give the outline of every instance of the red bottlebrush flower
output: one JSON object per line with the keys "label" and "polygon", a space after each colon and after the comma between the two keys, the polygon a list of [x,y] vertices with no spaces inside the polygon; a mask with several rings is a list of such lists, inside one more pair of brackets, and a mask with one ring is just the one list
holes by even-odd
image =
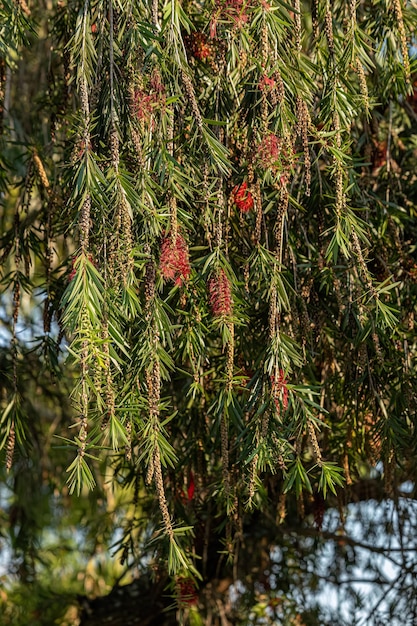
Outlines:
{"label": "red bottlebrush flower", "polygon": [[182,576],[177,578],[177,586],[178,600],[180,604],[190,605],[189,606],[197,604],[198,600],[198,596],[196,586],[194,580],[191,578]]}
{"label": "red bottlebrush flower", "polygon": [[318,531],[321,531],[324,519],[325,509],[325,502],[321,494],[315,494],[314,496],[313,511],[315,524]]}
{"label": "red bottlebrush flower", "polygon": [[193,472],[190,469],[188,479],[187,494],[185,494],[184,489],[180,486],[176,491],[176,496],[181,502],[184,505],[191,502],[193,499],[195,491],[195,481]]}
{"label": "red bottlebrush flower", "polygon": [[189,476],[189,478],[187,492],[188,501],[192,501],[195,491],[195,483],[194,476],[192,471],[190,471]]}
{"label": "red bottlebrush flower", "polygon": [[258,85],[258,86],[261,91],[270,92],[274,89],[276,83],[275,82],[274,78],[270,78],[266,75],[263,75],[260,79]]}
{"label": "red bottlebrush flower", "polygon": [[272,392],[277,410],[280,412],[282,406],[285,411],[288,406],[288,399],[289,393],[286,380],[284,371],[280,369],[276,378],[273,374],[271,377],[272,388]]}
{"label": "red bottlebrush flower", "polygon": [[232,193],[234,203],[239,210],[243,213],[248,213],[254,206],[254,200],[252,195],[250,191],[248,191],[248,186],[246,182],[244,182],[240,185],[238,185],[233,188]]}
{"label": "red bottlebrush flower", "polygon": [[222,269],[209,279],[208,285],[209,301],[213,315],[217,317],[222,316],[230,315],[232,311],[232,298],[230,282],[224,270]]}
{"label": "red bottlebrush flower", "polygon": [[189,278],[191,271],[189,260],[188,247],[183,237],[178,232],[174,238],[171,234],[163,239],[161,247],[160,264],[160,270],[165,280],[173,280],[177,286],[181,286]]}

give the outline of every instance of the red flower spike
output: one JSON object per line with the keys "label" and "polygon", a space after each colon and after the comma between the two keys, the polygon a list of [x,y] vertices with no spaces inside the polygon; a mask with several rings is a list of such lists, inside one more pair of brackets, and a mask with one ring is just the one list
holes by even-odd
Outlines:
{"label": "red flower spike", "polygon": [[269,78],[267,75],[263,75],[260,79],[258,86],[261,91],[264,92],[270,92],[274,89],[275,85],[276,84],[274,79],[273,78]]}
{"label": "red flower spike", "polygon": [[273,375],[271,376],[272,388],[272,392],[277,410],[280,413],[281,405],[285,411],[288,406],[288,399],[289,393],[286,380],[284,371],[280,368],[277,378]]}
{"label": "red flower spike", "polygon": [[195,485],[194,476],[192,471],[190,471],[189,476],[188,487],[187,491],[188,501],[192,501],[195,491]]}
{"label": "red flower spike", "polygon": [[181,604],[192,605],[196,605],[198,601],[198,596],[195,583],[192,578],[182,577],[178,577],[177,582],[177,587],[178,599]]}
{"label": "red flower spike", "polygon": [[322,530],[323,523],[325,511],[325,502],[321,494],[315,494],[314,496],[313,511],[315,524],[318,531]]}
{"label": "red flower spike", "polygon": [[254,200],[252,195],[250,191],[248,191],[248,187],[246,182],[244,182],[240,185],[238,185],[233,188],[232,193],[234,203],[239,210],[243,213],[248,213],[254,206]]}
{"label": "red flower spike", "polygon": [[191,272],[191,267],[189,261],[188,247],[183,237],[178,232],[174,239],[172,236],[164,237],[161,247],[160,264],[160,270],[165,280],[173,280],[177,286],[182,286],[183,282],[188,280]]}
{"label": "red flower spike", "polygon": [[208,289],[210,306],[213,314],[215,317],[230,315],[232,311],[232,298],[230,282],[224,270],[222,269],[210,279],[208,283]]}

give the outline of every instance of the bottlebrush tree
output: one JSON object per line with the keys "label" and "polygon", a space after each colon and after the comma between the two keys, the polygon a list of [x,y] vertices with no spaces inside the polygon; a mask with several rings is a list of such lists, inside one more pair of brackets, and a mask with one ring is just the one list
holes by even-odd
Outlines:
{"label": "bottlebrush tree", "polygon": [[[353,487],[380,467],[388,497],[394,495],[399,481],[416,471],[414,302],[417,294],[415,146],[417,137],[413,47],[417,16],[415,5],[398,0],[336,1],[152,0],[71,0],[27,5],[24,0],[7,0],[1,6],[1,83],[2,299],[10,340],[2,383],[1,446],[9,475],[20,457],[30,455],[34,427],[26,411],[26,355],[36,353],[44,372],[71,376],[73,423],[62,423],[55,439],[66,459],[68,488],[74,498],[94,488],[99,475],[110,471],[114,484],[125,486],[141,514],[125,520],[119,547],[123,562],[139,561],[138,546],[151,558],[156,578],[167,575],[181,611],[197,610],[199,588],[205,584],[208,545],[215,545],[219,563],[238,562],[248,519],[275,519],[278,526],[290,511],[318,510],[329,495],[346,502]],[[35,329],[35,339],[28,341],[29,324]]]}

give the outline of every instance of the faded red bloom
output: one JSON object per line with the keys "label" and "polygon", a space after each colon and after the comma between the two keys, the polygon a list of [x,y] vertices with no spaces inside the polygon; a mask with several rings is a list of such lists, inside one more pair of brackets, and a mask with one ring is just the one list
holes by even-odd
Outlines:
{"label": "faded red bloom", "polygon": [[248,22],[249,18],[246,12],[249,7],[250,9],[250,3],[246,0],[228,0],[227,5],[227,14],[229,18],[234,22],[236,26],[240,28],[244,26]]}
{"label": "faded red bloom", "polygon": [[415,264],[414,264],[410,267],[409,272],[409,274],[413,282],[416,283],[417,281],[417,265]]}
{"label": "faded red bloom", "polygon": [[254,375],[254,374],[253,370],[245,368],[243,368],[241,372],[242,381],[241,384],[242,387],[247,387],[252,379]]}
{"label": "faded red bloom", "polygon": [[248,189],[248,186],[246,182],[244,182],[240,185],[238,185],[233,188],[232,193],[234,203],[239,210],[243,213],[249,212],[254,206],[254,201],[253,197],[251,193]]}
{"label": "faded red bloom", "polygon": [[[78,269],[76,266],[76,263],[79,258],[79,255],[75,256],[71,259],[71,270],[68,276],[68,282],[72,282],[72,281],[75,277],[77,273]],[[91,254],[88,255],[88,260],[95,265],[96,265]]]}
{"label": "faded red bloom", "polygon": [[143,90],[137,90],[135,93],[135,113],[138,120],[149,120],[153,111],[155,102],[153,95],[146,94]]}
{"label": "faded red bloom", "polygon": [[212,55],[213,51],[212,45],[208,42],[208,38],[203,32],[197,32],[187,36],[185,40],[186,45],[192,55],[198,60],[203,61],[208,58]]}
{"label": "faded red bloom", "polygon": [[161,73],[156,69],[154,69],[151,76],[149,83],[150,89],[155,95],[158,94],[161,100],[165,100],[165,87],[162,81]]}
{"label": "faded red bloom", "polygon": [[267,169],[268,168],[275,167],[279,159],[281,154],[282,144],[282,140],[274,134],[270,133],[264,137],[259,144],[258,147],[257,159],[260,164]]}
{"label": "faded red bloom", "polygon": [[225,15],[231,19],[236,18],[236,16],[240,16],[238,17],[245,22],[249,19],[245,12],[248,4],[247,0],[220,0],[219,5],[223,8]]}
{"label": "faded red bloom", "polygon": [[281,172],[281,181],[283,184],[287,182],[288,176],[294,164],[295,159],[294,154],[294,150],[287,140],[284,144],[284,141],[273,133],[270,133],[263,138],[258,145],[257,156],[257,163],[266,169],[270,169],[275,173]]}
{"label": "faded red bloom", "polygon": [[232,311],[232,298],[230,282],[224,270],[222,269],[209,279],[208,286],[209,300],[213,315],[217,317],[222,316],[230,315]]}
{"label": "faded red bloom", "polygon": [[[82,140],[75,146],[76,150],[74,150],[75,159],[78,160],[84,157],[86,152],[86,144],[84,140]],[[91,141],[88,145],[88,150],[89,152],[92,148]]]}
{"label": "faded red bloom", "polygon": [[160,270],[165,280],[171,280],[175,282],[175,285],[180,286],[190,277],[191,269],[189,258],[188,247],[183,237],[177,232],[175,239],[170,232],[170,235],[164,238],[161,245],[160,264]]}
{"label": "faded red bloom", "polygon": [[417,79],[413,81],[413,92],[407,96],[407,101],[411,106],[416,113],[417,111]]}
{"label": "faded red bloom", "polygon": [[288,406],[288,399],[289,393],[285,376],[284,370],[280,369],[276,378],[273,374],[271,377],[272,388],[272,392],[277,410],[280,412],[282,406],[285,411]]}
{"label": "faded red bloom", "polygon": [[165,88],[159,72],[155,70],[152,73],[147,88],[137,89],[134,94],[134,112],[138,120],[142,121],[143,120],[149,123],[152,118],[152,114],[159,110],[164,108],[166,96],[165,93]]}
{"label": "faded red bloom", "polygon": [[198,596],[196,586],[194,581],[192,578],[180,576],[177,580],[177,587],[178,599],[180,603],[188,605],[193,605],[197,604],[198,600]]}
{"label": "faded red bloom", "polygon": [[210,25],[210,37],[212,38],[216,37],[217,23],[220,17],[232,21],[236,27],[240,28],[245,25],[249,18],[246,12],[248,5],[247,0],[216,0],[217,9],[215,12]]}
{"label": "faded red bloom", "polygon": [[386,141],[374,141],[374,147],[372,156],[373,168],[377,169],[386,165],[387,163],[387,158],[388,146]]}
{"label": "faded red bloom", "polygon": [[77,270],[75,267],[75,265],[76,257],[74,257],[71,262],[71,271],[69,275],[68,276],[68,282],[73,282],[71,281],[75,278]]}
{"label": "faded red bloom", "polygon": [[270,92],[274,89],[276,83],[274,78],[270,78],[265,74],[260,78],[258,86],[261,91]]}

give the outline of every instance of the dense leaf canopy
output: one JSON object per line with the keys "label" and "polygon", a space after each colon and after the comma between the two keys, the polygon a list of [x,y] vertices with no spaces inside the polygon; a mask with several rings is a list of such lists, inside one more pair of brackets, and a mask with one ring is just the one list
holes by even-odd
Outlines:
{"label": "dense leaf canopy", "polygon": [[[351,1],[153,0],[49,0],[27,5],[25,0],[6,0],[0,6],[1,226],[0,442],[5,474],[4,539],[18,566],[15,579],[40,590],[55,549],[71,571],[87,559],[95,583],[82,589],[97,593],[134,573],[154,615],[172,602],[175,619],[198,623],[336,624],[347,617],[325,616],[307,594],[325,579],[338,580],[331,565],[349,569],[349,551],[361,541],[346,534],[345,518],[353,513],[348,503],[369,498],[392,500],[384,530],[399,535],[402,549],[411,519],[400,486],[414,479],[416,470],[415,393],[415,300],[417,292],[416,211],[417,98],[414,83],[417,7],[402,0]],[[64,596],[49,616],[33,607],[33,624],[52,624]],[[409,553],[402,552],[403,584],[406,589],[415,566]],[[78,563],[64,560],[83,541],[87,552]],[[332,542],[339,554],[325,571],[325,546]],[[383,578],[380,563],[368,558],[378,584]],[[361,611],[361,593],[351,588],[352,606]],[[376,604],[375,610],[405,610],[395,603]],[[27,623],[9,608],[10,624]],[[326,518],[327,530],[321,532],[326,507],[339,512]],[[112,548],[115,561],[98,557]],[[229,587],[240,601],[231,606]],[[16,603],[28,607],[34,595]],[[17,584],[10,593],[26,593]]]}

